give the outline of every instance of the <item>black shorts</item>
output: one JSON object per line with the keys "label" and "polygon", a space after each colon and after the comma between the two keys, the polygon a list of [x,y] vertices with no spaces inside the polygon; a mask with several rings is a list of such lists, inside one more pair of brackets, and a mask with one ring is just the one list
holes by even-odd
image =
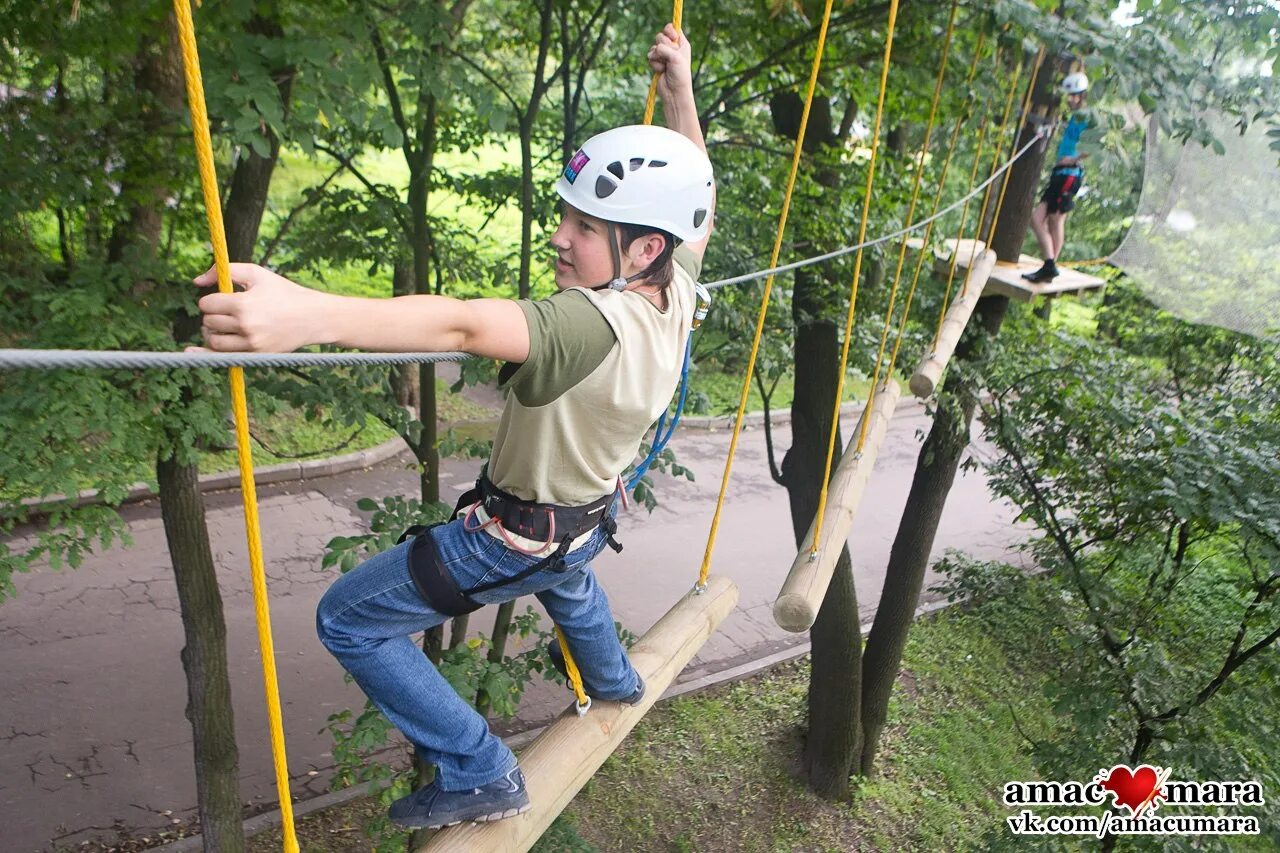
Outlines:
{"label": "black shorts", "polygon": [[1073,209],[1075,196],[1083,182],[1084,172],[1083,167],[1075,166],[1054,167],[1041,199],[1046,205],[1047,212],[1052,214],[1067,213]]}

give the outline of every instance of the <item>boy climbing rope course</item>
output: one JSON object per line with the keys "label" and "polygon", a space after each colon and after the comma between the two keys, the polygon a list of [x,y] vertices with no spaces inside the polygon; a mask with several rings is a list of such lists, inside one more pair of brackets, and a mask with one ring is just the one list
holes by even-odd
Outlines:
{"label": "boy climbing rope course", "polygon": [[[457,350],[504,361],[499,381],[509,392],[489,462],[448,523],[410,530],[403,542],[336,580],[317,607],[318,635],[371,699],[437,769],[435,781],[392,804],[389,817],[402,826],[428,828],[511,817],[531,807],[516,757],[414,644],[412,635],[483,606],[535,594],[564,635],[589,697],[637,704],[646,690],[616,635],[612,611],[590,565],[613,537],[621,474],[634,460],[642,438],[667,407],[680,379],[688,336],[698,308],[695,285],[715,215],[713,177],[693,95],[688,40],[668,23],[648,52],[668,127],[624,126],[591,137],[572,157],[555,186],[564,206],[554,235],[556,294],[546,300],[460,299],[428,295],[380,299],[340,297],[305,288],[256,265],[232,264],[232,278],[244,291],[202,297],[204,342],[216,352],[286,352],[322,342],[358,349],[443,352]],[[202,286],[216,281],[212,269],[195,281]]]}
{"label": "boy climbing rope course", "polygon": [[1081,136],[1096,125],[1096,120],[1085,106],[1089,81],[1084,72],[1073,72],[1064,78],[1062,85],[1071,113],[1059,143],[1056,160],[1047,185],[1031,216],[1031,227],[1038,241],[1044,261],[1040,268],[1021,277],[1033,283],[1050,282],[1060,274],[1056,262],[1062,250],[1065,237],[1065,222],[1084,179],[1083,159],[1089,155],[1080,151]]}

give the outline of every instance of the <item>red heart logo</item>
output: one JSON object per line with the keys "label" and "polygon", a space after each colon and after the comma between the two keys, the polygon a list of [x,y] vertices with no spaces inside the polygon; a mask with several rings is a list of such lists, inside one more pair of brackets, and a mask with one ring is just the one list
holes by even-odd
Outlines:
{"label": "red heart logo", "polygon": [[1155,799],[1163,796],[1158,789],[1159,779],[1157,768],[1143,764],[1135,772],[1125,765],[1118,765],[1107,772],[1107,777],[1101,780],[1101,788],[1113,792],[1115,805],[1127,807],[1135,818],[1148,804],[1154,803]]}

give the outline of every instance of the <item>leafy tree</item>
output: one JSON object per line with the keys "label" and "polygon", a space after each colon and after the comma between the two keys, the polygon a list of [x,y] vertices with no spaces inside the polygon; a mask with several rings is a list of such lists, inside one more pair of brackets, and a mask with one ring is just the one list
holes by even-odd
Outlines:
{"label": "leafy tree", "polygon": [[[64,8],[7,4],[3,76],[18,89],[3,105],[0,126],[15,185],[6,193],[3,290],[5,343],[63,348],[165,350],[192,340],[199,328],[189,276],[208,262],[185,116],[181,60],[169,5],[136,1],[106,8],[86,7],[68,22]],[[200,816],[207,843],[222,850],[242,849],[238,764],[225,650],[225,626],[198,482],[198,446],[222,440],[226,399],[222,378],[208,371],[183,372],[14,374],[0,384],[5,418],[43,449],[41,460],[11,452],[0,456],[0,477],[6,498],[0,525],[7,532],[32,519],[17,499],[76,493],[86,477],[98,486],[100,505],[76,507],[71,499],[54,506],[22,552],[0,551],[0,589],[12,589],[8,575],[40,560],[77,565],[85,552],[125,536],[116,508],[137,474],[136,461],[152,456],[187,644],[181,653],[187,680]],[[210,77],[211,101],[239,117],[232,124],[248,152],[232,171],[226,217],[233,257],[246,257],[254,242],[278,145],[276,130],[289,101],[290,60],[278,47],[284,30],[273,3],[222,6],[201,16],[215,55],[240,56],[241,84],[219,88],[219,75]]]}
{"label": "leafy tree", "polygon": [[[1194,138],[1204,138],[1208,128],[1199,111],[1206,102],[1220,105],[1246,122],[1271,115],[1267,94],[1272,85],[1252,76],[1229,78],[1219,73],[1223,64],[1238,58],[1274,57],[1274,36],[1266,24],[1275,14],[1257,4],[1209,4],[1139,3],[1142,26],[1132,26],[1112,20],[1113,5],[1080,1],[1059,3],[1000,2],[993,7],[996,18],[1044,43],[1063,66],[1077,51],[1102,89],[1137,98],[1147,111],[1160,107],[1160,122],[1171,131]],[[945,499],[967,443],[981,377],[965,369],[965,362],[980,358],[987,340],[997,335],[1009,306],[1007,297],[982,298],[941,391],[933,425],[923,445],[908,501],[891,553],[886,582],[867,654],[875,647],[874,678],[864,683],[864,723],[870,733],[860,761],[863,775],[874,773],[878,728],[882,724]],[[1005,203],[991,245],[1001,258],[1015,257],[1023,244],[1044,152],[1035,150],[1012,168]],[[1030,113],[1041,121],[1056,114],[1058,97],[1053,63],[1046,63],[1036,81]],[[1017,145],[1027,144],[1037,128],[1029,121],[1022,126]],[[1222,36],[1208,55],[1196,34]]]}
{"label": "leafy tree", "polygon": [[[1193,327],[1135,301],[1125,304],[1125,327],[1142,329],[1143,352],[1135,354],[1106,343],[1023,332],[1002,345],[988,374],[993,395],[982,411],[1002,455],[990,466],[991,485],[1042,532],[1032,548],[1038,562],[1054,574],[1062,594],[1040,608],[1047,628],[1062,637],[1061,678],[1052,680],[1056,705],[1070,716],[1075,733],[1038,747],[1044,766],[1064,779],[1096,762],[1100,751],[1123,751],[1128,762],[1176,764],[1211,778],[1251,776],[1246,753],[1218,750],[1202,737],[1210,703],[1245,679],[1275,685],[1275,644],[1280,637],[1280,477],[1280,399],[1276,392],[1276,347],[1222,331]],[[969,567],[954,589],[965,592],[989,584],[989,573]],[[1184,347],[1199,357],[1189,366]]]}

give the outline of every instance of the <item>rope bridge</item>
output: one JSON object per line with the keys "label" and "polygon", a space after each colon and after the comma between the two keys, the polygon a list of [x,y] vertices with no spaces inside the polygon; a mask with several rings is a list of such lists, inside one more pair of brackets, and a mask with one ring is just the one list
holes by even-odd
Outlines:
{"label": "rope bridge", "polygon": [[[960,207],[962,236],[970,202],[981,193],[985,210],[997,180],[1004,176],[996,207],[1003,203],[1010,168],[1040,139],[1036,137],[1001,162],[1004,137],[1022,68],[1016,67],[992,146],[992,166],[985,181],[975,183],[986,145],[988,121],[984,115],[969,181],[970,192],[939,210],[945,180],[968,114],[958,117],[953,128],[928,217],[914,221],[955,27],[959,0],[952,0],[940,61],[904,227],[868,240],[867,232],[899,0],[890,0],[876,112],[856,243],[781,266],[779,261],[834,2],[826,0],[770,259],[766,268],[706,284],[711,289],[764,280],[765,284],[715,512],[695,586],[629,651],[634,665],[651,689],[636,707],[607,702],[588,718],[581,716],[590,703],[566,643],[557,627],[579,713],[568,710],[521,755],[535,807],[525,815],[481,826],[459,826],[437,833],[424,849],[527,850],[657,699],[738,601],[733,581],[710,575],[710,565],[776,275],[855,254],[823,488],[818,512],[775,606],[775,616],[785,629],[807,630],[817,612],[901,390],[892,378],[934,224]],[[258,367],[334,367],[445,362],[471,358],[466,353],[378,353],[324,352],[292,353],[136,352],[0,349],[0,369],[180,369],[229,368],[233,409],[265,690],[286,851],[298,851],[291,806],[250,446],[243,369]],[[900,244],[869,393],[856,437],[833,473],[831,466],[865,250],[897,240]],[[220,292],[233,292],[190,1],[174,0],[198,165]],[[964,326],[995,258],[987,251],[976,265],[972,255],[960,297],[948,306],[956,264],[953,256],[932,349],[916,375],[928,368],[935,382]],[[890,348],[909,235],[923,229],[922,243]],[[980,35],[964,86],[973,82],[982,53],[985,35]],[[643,121],[652,121],[658,75],[651,82]],[[680,32],[683,0],[676,0],[671,21]],[[832,498],[838,508],[828,519],[825,508]],[[1044,56],[1040,51],[1031,79]]]}

